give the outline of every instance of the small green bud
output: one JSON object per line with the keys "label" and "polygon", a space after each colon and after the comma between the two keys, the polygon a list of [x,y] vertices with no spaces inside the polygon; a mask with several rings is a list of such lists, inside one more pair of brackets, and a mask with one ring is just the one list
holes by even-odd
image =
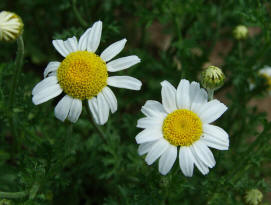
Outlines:
{"label": "small green bud", "polygon": [[246,26],[242,25],[238,25],[238,27],[237,25],[233,31],[234,38],[238,40],[242,40],[247,38],[248,34],[248,30]]}
{"label": "small green bud", "polygon": [[245,196],[245,200],[247,204],[254,205],[259,205],[262,200],[263,196],[263,195],[260,190],[256,189],[252,189],[248,191],[247,191]]}
{"label": "small green bud", "polygon": [[3,11],[1,12],[0,13],[0,41],[7,41],[7,42],[16,40],[21,34],[22,34],[24,25],[20,17],[14,13],[13,12]]}
{"label": "small green bud", "polygon": [[0,200],[0,205],[13,205],[13,202],[9,200],[5,199],[1,199],[3,200]]}
{"label": "small green bud", "polygon": [[203,70],[201,74],[201,83],[204,88],[208,90],[216,90],[218,89],[224,84],[225,76],[221,69],[215,66],[208,66],[207,69]]}

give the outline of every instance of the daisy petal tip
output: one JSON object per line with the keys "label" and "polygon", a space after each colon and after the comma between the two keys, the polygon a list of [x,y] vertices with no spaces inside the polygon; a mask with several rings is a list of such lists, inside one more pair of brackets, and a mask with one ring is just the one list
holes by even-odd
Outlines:
{"label": "daisy petal tip", "polygon": [[137,56],[135,54],[135,59],[139,62],[141,62],[141,59]]}
{"label": "daisy petal tip", "polygon": [[59,120],[63,122],[66,120],[61,118],[57,116],[56,115],[55,113],[55,117]]}
{"label": "daisy petal tip", "polygon": [[184,79],[182,79],[181,82],[190,84],[190,82],[188,80]]}
{"label": "daisy petal tip", "polygon": [[141,90],[142,84],[141,80],[140,82],[139,80],[138,86],[138,90]]}
{"label": "daisy petal tip", "polygon": [[141,144],[140,143],[138,136],[138,134],[135,138],[137,144]]}
{"label": "daisy petal tip", "polygon": [[125,45],[127,41],[126,37],[125,39],[124,37],[123,39],[119,41],[122,43],[124,44],[122,45]]}
{"label": "daisy petal tip", "polygon": [[162,86],[162,87],[167,85],[168,84],[170,83],[166,80],[163,81],[159,84]]}
{"label": "daisy petal tip", "polygon": [[167,175],[169,171],[164,172],[166,171],[159,171],[161,175],[165,176],[166,175]]}
{"label": "daisy petal tip", "polygon": [[153,164],[153,162],[147,159],[145,159],[145,160],[147,164],[148,166],[149,164],[149,166]]}
{"label": "daisy petal tip", "polygon": [[39,103],[38,104],[35,98],[35,96],[33,96],[32,101],[32,102],[34,105],[38,105]]}
{"label": "daisy petal tip", "polygon": [[102,24],[102,21],[100,20],[98,20],[94,22],[92,26],[96,25],[97,24]]}
{"label": "daisy petal tip", "polygon": [[95,123],[99,124],[98,125],[102,126],[107,122],[101,121]]}
{"label": "daisy petal tip", "polygon": [[75,123],[79,120],[77,119],[75,119],[69,118],[69,121],[73,123]]}
{"label": "daisy petal tip", "polygon": [[190,179],[193,175],[193,173],[183,173],[185,177],[190,177]]}

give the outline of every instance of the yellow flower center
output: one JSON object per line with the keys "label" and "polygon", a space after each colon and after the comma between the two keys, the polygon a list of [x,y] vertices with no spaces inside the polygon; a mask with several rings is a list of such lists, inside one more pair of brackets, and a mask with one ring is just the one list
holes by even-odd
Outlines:
{"label": "yellow flower center", "polygon": [[184,109],[180,109],[168,114],[168,115],[165,119],[162,127],[164,138],[171,144],[177,146],[187,146],[191,145],[196,141],[199,139],[203,132],[202,129],[202,123],[199,117],[193,112],[189,110]]}
{"label": "yellow flower center", "polygon": [[262,73],[261,76],[265,78],[267,82],[268,90],[270,90],[271,92],[271,77],[269,75]]}
{"label": "yellow flower center", "polygon": [[64,92],[70,96],[83,100],[86,99],[90,99],[98,94],[107,84],[108,73],[107,72],[106,64],[100,57],[95,54],[91,52],[85,51],[78,51],[69,54],[61,63],[57,71],[57,77],[60,85]]}

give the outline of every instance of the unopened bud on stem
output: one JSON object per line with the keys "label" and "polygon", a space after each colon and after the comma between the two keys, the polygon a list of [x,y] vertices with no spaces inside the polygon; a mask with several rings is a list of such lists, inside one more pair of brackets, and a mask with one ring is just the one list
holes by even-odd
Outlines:
{"label": "unopened bud on stem", "polygon": [[248,30],[246,26],[242,25],[238,25],[238,27],[237,25],[233,31],[234,38],[238,40],[242,40],[247,38],[248,34]]}
{"label": "unopened bud on stem", "polygon": [[215,66],[208,66],[203,72],[202,70],[201,77],[201,83],[204,88],[208,90],[212,90],[214,91],[218,89],[224,84],[225,76],[221,69]]}
{"label": "unopened bud on stem", "polygon": [[5,41],[7,42],[16,40],[22,33],[23,31],[23,27],[24,25],[20,17],[14,13],[13,12],[3,11],[1,12],[0,13],[0,41]]}

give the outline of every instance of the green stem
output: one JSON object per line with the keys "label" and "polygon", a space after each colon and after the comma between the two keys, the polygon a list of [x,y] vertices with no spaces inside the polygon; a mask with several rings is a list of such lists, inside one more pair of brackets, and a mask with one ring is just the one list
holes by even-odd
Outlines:
{"label": "green stem", "polygon": [[243,51],[242,46],[242,42],[240,39],[238,42],[238,49],[239,57],[242,64],[243,57],[243,54],[242,49]]}
{"label": "green stem", "polygon": [[209,102],[211,100],[213,100],[214,93],[214,89],[207,89],[208,97]]}
{"label": "green stem", "polygon": [[[9,117],[9,121],[12,133],[15,136],[17,135],[16,130],[14,126],[15,125],[14,120],[13,113],[14,101],[16,93],[16,89],[19,81],[20,76],[23,63],[24,53],[24,43],[22,35],[20,35],[17,40],[17,45],[18,45],[16,57],[14,65],[15,67],[15,71],[14,76],[12,80],[11,90],[9,94],[8,103]],[[15,138],[13,139],[17,140]],[[16,145],[16,142],[15,143]]]}
{"label": "green stem", "polygon": [[85,99],[84,104],[84,105],[86,109],[88,115],[91,123],[92,123],[93,126],[96,130],[104,142],[106,144],[107,144],[106,137],[106,136],[102,130],[96,123],[93,118],[91,113],[89,109],[87,101]]}
{"label": "green stem", "polygon": [[28,192],[26,191],[22,191],[20,192],[0,192],[0,199],[14,199],[23,198],[27,196],[28,194]]}
{"label": "green stem", "polygon": [[24,44],[22,35],[18,37],[17,42],[18,47],[17,54],[15,61],[15,75],[12,81],[12,85],[11,90],[9,97],[9,105],[10,109],[13,109],[14,100],[15,96],[15,92],[20,75],[22,66],[23,65],[24,49]]}
{"label": "green stem", "polygon": [[76,17],[78,21],[81,25],[81,26],[86,27],[88,26],[88,23],[83,19],[81,15],[77,9],[76,4],[77,0],[72,0],[72,6],[74,14]]}

